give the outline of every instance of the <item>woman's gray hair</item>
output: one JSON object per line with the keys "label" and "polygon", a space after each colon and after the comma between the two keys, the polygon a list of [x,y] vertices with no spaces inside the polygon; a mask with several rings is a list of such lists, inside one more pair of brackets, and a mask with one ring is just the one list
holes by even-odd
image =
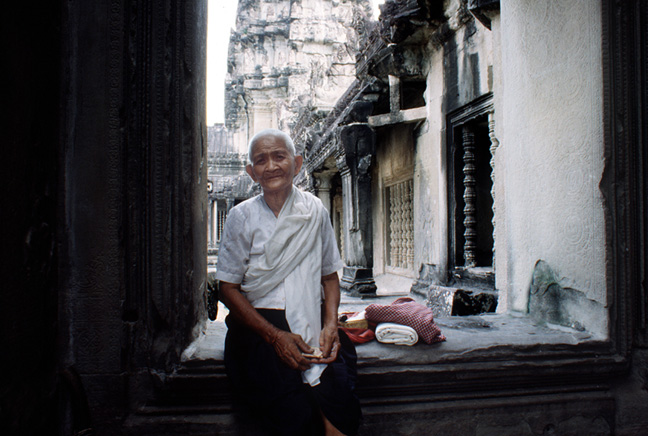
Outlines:
{"label": "woman's gray hair", "polygon": [[278,138],[282,140],[290,154],[294,157],[296,154],[296,149],[293,141],[290,136],[281,130],[275,129],[269,128],[271,129],[265,129],[259,132],[253,136],[249,143],[248,148],[248,159],[251,164],[252,162],[252,156],[253,150],[258,140],[263,137],[269,137],[267,136]]}

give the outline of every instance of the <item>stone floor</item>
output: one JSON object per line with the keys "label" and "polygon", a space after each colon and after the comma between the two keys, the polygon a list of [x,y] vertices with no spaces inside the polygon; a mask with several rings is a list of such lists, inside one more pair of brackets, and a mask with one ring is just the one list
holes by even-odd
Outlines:
{"label": "stone floor", "polygon": [[[488,314],[460,317],[440,317],[435,320],[447,338],[445,342],[430,345],[420,342],[412,347],[378,343],[377,341],[357,345],[360,366],[383,366],[397,364],[424,364],[448,361],[459,355],[464,356],[505,345],[522,348],[548,344],[574,344],[599,339],[586,332],[582,332],[560,326],[538,323],[521,313],[508,313],[504,314]],[[216,321],[207,321],[204,331],[184,352],[183,360],[222,360],[226,328],[224,319],[228,311],[220,302]],[[358,312],[373,303],[388,304],[401,296],[409,296],[420,301],[421,297],[409,293],[412,279],[386,275],[375,278],[378,289],[376,297],[364,298],[353,297],[343,294],[341,299],[340,312]]]}

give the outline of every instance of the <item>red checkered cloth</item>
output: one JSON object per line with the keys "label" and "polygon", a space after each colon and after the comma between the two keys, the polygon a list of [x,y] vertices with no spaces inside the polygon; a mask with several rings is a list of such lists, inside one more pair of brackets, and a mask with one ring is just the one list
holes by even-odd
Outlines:
{"label": "red checkered cloth", "polygon": [[405,325],[413,328],[424,342],[428,344],[445,341],[446,337],[442,334],[440,329],[433,320],[433,312],[427,307],[415,302],[412,298],[406,297],[396,299],[391,305],[386,305],[372,304],[366,307],[365,312],[366,319],[373,322],[390,322]]}

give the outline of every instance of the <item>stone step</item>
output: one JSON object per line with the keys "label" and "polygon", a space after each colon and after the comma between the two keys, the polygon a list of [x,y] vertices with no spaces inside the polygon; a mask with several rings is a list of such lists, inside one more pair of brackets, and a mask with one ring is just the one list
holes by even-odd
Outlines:
{"label": "stone step", "polygon": [[212,413],[220,409],[227,410],[232,401],[228,381],[223,362],[216,360],[187,361],[173,374],[166,377],[161,387],[157,390],[154,398],[148,401],[143,411],[147,414],[164,414],[167,409],[187,408],[195,413]]}

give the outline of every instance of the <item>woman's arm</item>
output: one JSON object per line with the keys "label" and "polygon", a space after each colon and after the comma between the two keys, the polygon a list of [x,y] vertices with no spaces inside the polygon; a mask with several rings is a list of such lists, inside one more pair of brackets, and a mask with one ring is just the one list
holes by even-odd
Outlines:
{"label": "woman's arm", "polygon": [[260,335],[264,340],[272,345],[280,359],[290,367],[294,369],[305,370],[310,367],[310,361],[302,355],[302,352],[309,353],[314,350],[298,335],[279,329],[266,320],[250,303],[241,292],[240,284],[225,282],[221,281],[219,287],[221,300],[228,308],[233,316],[239,321]]}
{"label": "woman's arm", "polygon": [[324,357],[317,362],[328,363],[332,362],[336,359],[340,344],[338,332],[338,311],[340,300],[340,292],[338,274],[335,272],[322,277],[321,281],[324,293],[324,300],[322,310],[322,331],[320,337],[320,346]]}

